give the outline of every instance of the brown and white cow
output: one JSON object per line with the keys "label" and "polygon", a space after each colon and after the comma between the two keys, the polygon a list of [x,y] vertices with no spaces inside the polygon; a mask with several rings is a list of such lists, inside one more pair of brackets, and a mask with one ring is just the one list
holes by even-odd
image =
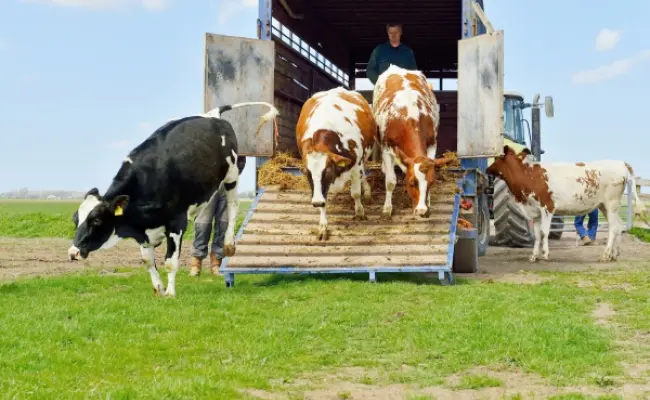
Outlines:
{"label": "brown and white cow", "polygon": [[370,199],[370,187],[365,176],[364,164],[370,156],[377,136],[377,128],[369,104],[362,95],[357,92],[338,87],[327,91],[316,92],[303,106],[296,127],[296,139],[311,189],[312,205],[320,209],[319,240],[327,240],[327,221],[325,209],[328,192],[337,193],[341,191],[346,183],[351,180],[350,192],[355,204],[355,219],[366,219],[365,211],[360,199],[363,190],[364,199]]}
{"label": "brown and white cow", "polygon": [[437,101],[423,73],[419,71],[408,70],[392,65],[378,78],[374,88],[373,99],[373,112],[378,127],[382,151],[382,170],[385,174],[386,196],[382,213],[389,218],[392,213],[392,194],[396,185],[395,164],[405,173],[405,185],[412,202],[414,213],[422,217],[429,216],[429,194],[430,188],[435,179],[435,168],[440,161],[434,161],[436,153],[436,142],[439,123],[439,113]]}
{"label": "brown and white cow", "polygon": [[[620,216],[621,199],[628,181],[635,187],[633,170],[626,162],[615,160],[603,160],[581,163],[555,162],[551,163],[527,161],[530,151],[525,150],[518,154],[510,147],[504,146],[504,156],[497,157],[486,172],[504,180],[516,201],[520,204],[529,218],[533,219],[535,239],[533,253],[529,261],[536,262],[540,253],[540,240],[542,247],[542,258],[547,260],[549,255],[548,236],[553,215],[584,215],[598,207],[604,214],[609,224],[608,242],[600,260],[607,261],[615,260],[620,253],[620,241],[623,223]],[[645,216],[645,206],[633,189],[635,203],[634,215]]]}

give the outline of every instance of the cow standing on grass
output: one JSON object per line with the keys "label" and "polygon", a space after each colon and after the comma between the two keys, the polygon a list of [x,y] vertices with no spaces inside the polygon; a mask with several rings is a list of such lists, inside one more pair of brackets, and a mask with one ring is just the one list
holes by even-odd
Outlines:
{"label": "cow standing on grass", "polygon": [[[504,180],[516,201],[521,204],[528,217],[533,219],[535,240],[531,262],[536,262],[540,253],[540,241],[542,246],[542,259],[549,260],[548,236],[553,215],[585,215],[597,207],[605,214],[609,225],[609,235],[607,245],[600,259],[604,262],[615,260],[620,253],[620,243],[623,222],[620,217],[621,199],[628,180],[635,186],[633,170],[626,162],[615,160],[605,160],[583,163],[556,163],[530,162],[527,158],[530,153],[527,149],[517,154],[510,147],[504,146],[504,156],[496,157],[494,163],[487,169],[487,173],[498,177]],[[633,189],[635,203],[634,215],[645,216],[645,206]]]}
{"label": "cow standing on grass", "polygon": [[303,105],[296,128],[296,137],[298,146],[312,193],[312,205],[320,209],[320,219],[318,236],[319,240],[327,240],[328,234],[327,230],[326,203],[328,192],[339,193],[347,182],[351,181],[350,192],[355,204],[355,219],[362,220],[367,219],[364,208],[361,202],[362,186],[364,199],[369,199],[371,190],[365,175],[364,163],[368,161],[377,136],[377,128],[369,104],[362,95],[357,92],[338,87],[330,90],[316,93]]}
{"label": "cow standing on grass", "polygon": [[439,115],[438,104],[431,88],[422,72],[409,70],[392,65],[380,75],[374,88],[373,99],[373,112],[378,127],[382,153],[382,170],[385,175],[386,196],[383,211],[383,215],[390,218],[392,211],[392,194],[396,185],[395,164],[405,173],[405,185],[412,202],[414,214],[424,217],[428,217],[430,200],[429,191],[435,179],[435,168],[448,160],[435,160]]}
{"label": "cow standing on grass", "polygon": [[[238,144],[236,135],[230,123],[220,118],[221,113],[234,108],[257,104],[265,105],[272,110],[262,116],[258,131],[263,123],[274,118],[279,112],[269,103],[253,102],[222,106],[205,114],[173,120],[160,127],[148,138],[128,154],[105,194],[101,196],[96,188],[91,189],[73,216],[76,230],[72,245],[68,251],[70,259],[87,258],[92,251],[113,247],[121,238],[133,238],[140,244],[142,256],[148,267],[155,293],[175,297],[175,279],[178,268],[182,239],[188,220],[205,205],[221,186],[226,186],[228,225],[225,235],[224,252],[227,257],[235,254],[234,228],[238,205],[237,185],[239,177],[244,168],[246,160],[244,156],[238,156]],[[170,269],[166,291],[155,264],[155,250],[166,237],[167,245],[165,263]]]}

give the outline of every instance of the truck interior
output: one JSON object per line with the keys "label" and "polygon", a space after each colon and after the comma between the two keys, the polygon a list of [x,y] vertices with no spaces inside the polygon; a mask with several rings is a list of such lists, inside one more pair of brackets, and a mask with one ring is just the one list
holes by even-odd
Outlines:
{"label": "truck interior", "polygon": [[[387,41],[386,23],[403,23],[402,42],[414,51],[418,68],[424,72],[428,79],[439,80],[439,84],[434,84],[434,92],[440,105],[440,129],[438,133],[438,155],[448,151],[457,151],[457,92],[453,90],[444,90],[443,79],[457,79],[458,42],[464,29],[479,30],[476,23],[472,26],[462,26],[462,0],[383,0],[371,1],[327,0],[273,0],[271,37],[275,44],[274,103],[281,113],[278,122],[279,138],[275,150],[299,156],[295,140],[295,127],[302,106],[307,99],[316,92],[340,86],[355,90],[355,78],[366,78],[365,72],[368,59],[376,46]],[[358,90],[362,94],[372,105],[372,90]],[[478,4],[483,8],[483,1],[479,0]]]}

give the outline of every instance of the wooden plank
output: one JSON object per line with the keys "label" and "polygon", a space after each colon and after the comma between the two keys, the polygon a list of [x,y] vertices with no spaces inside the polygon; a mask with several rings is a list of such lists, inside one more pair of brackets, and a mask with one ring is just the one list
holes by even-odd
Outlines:
{"label": "wooden plank", "polygon": [[435,254],[426,256],[338,256],[316,257],[270,257],[248,256],[235,256],[230,259],[227,266],[229,268],[254,268],[285,267],[308,268],[324,268],[367,267],[395,267],[418,266],[438,266],[445,265],[447,261],[447,254]]}
{"label": "wooden plank", "polygon": [[[305,214],[297,212],[293,214],[279,213],[255,213],[249,223],[266,224],[271,224],[280,223],[292,225],[307,225],[318,224],[319,218],[319,214]],[[383,218],[380,212],[372,213],[366,212],[367,220],[353,221],[353,212],[346,214],[327,214],[328,226],[340,225],[342,226],[357,225],[361,227],[372,226],[377,226],[381,223],[386,222]],[[413,215],[404,214],[398,215],[393,215],[391,219],[392,223],[396,223],[405,224],[409,226],[415,225],[450,223],[451,219],[451,213],[444,214],[434,213],[428,218],[424,218]]]}
{"label": "wooden plank", "polygon": [[[310,202],[300,203],[280,203],[260,201],[255,210],[255,215],[263,213],[278,213],[316,215],[320,215],[320,210],[312,206]],[[349,215],[354,212],[353,207],[345,207],[332,204],[328,204],[326,208],[327,215]],[[431,207],[432,214],[441,214],[450,215],[453,211],[453,203],[443,204],[436,204]],[[366,213],[380,213],[383,207],[383,204],[367,204],[362,200]],[[413,214],[410,209],[394,209],[393,216],[402,215],[409,216]]]}
{"label": "wooden plank", "polygon": [[[271,191],[265,192],[264,195],[260,202],[282,202],[294,204],[310,204],[311,200],[310,191],[279,191],[275,192]],[[431,200],[431,206],[435,207],[439,205],[449,204],[453,204],[453,196],[449,194],[447,195],[436,195]],[[377,192],[373,194],[373,201],[383,204],[385,193]],[[341,198],[339,201],[351,202],[352,200],[349,194],[340,194],[341,197],[346,196],[348,198]],[[328,193],[328,202],[334,202],[338,200],[335,195]]]}
{"label": "wooden plank", "polygon": [[[296,245],[274,246],[264,247],[256,245],[252,245],[238,244],[236,251],[239,256],[257,256],[262,258],[283,257],[301,257],[305,256],[314,257],[347,256],[365,256],[369,255],[369,251],[366,246],[332,245],[328,246],[310,245]],[[376,245],[372,247],[372,255],[377,256],[407,255],[416,256],[441,255],[446,255],[448,251],[448,245],[438,245],[419,244],[415,245]]]}
{"label": "wooden plank", "polygon": [[425,244],[436,245],[449,243],[449,235],[432,236],[426,235],[403,235],[389,236],[367,235],[360,235],[340,237],[338,236],[332,236],[326,241],[321,241],[314,235],[297,235],[288,239],[286,235],[252,234],[244,234],[237,245],[258,245],[267,246],[286,245],[290,243],[297,246],[304,245],[316,245],[324,247],[345,245],[354,246],[372,246],[382,244],[402,245],[421,244]]}
{"label": "wooden plank", "polygon": [[[331,236],[347,236],[370,235],[423,235],[432,236],[438,234],[445,234],[449,233],[450,227],[450,223],[440,224],[425,223],[421,224],[392,224],[388,223],[380,225],[376,223],[371,225],[361,226],[328,225],[328,230]],[[301,225],[282,223],[269,224],[250,221],[244,229],[244,234],[271,235],[284,235],[288,236],[309,235],[315,235],[318,231],[318,224]]]}

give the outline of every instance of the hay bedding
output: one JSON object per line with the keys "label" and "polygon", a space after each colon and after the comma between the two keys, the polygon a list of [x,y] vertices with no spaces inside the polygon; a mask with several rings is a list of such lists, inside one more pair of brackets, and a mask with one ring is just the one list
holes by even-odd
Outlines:
{"label": "hay bedding", "polygon": [[[260,186],[279,186],[282,191],[310,191],[308,180],[304,175],[293,175],[282,170],[283,167],[291,167],[304,168],[302,161],[287,153],[279,152],[258,170],[258,181]],[[448,171],[449,168],[458,168],[461,164],[454,152],[445,152],[442,157],[449,159],[449,163],[437,169],[436,174],[437,181],[432,187],[430,193],[432,203],[441,196],[448,196],[459,191],[457,184],[457,180],[461,175],[457,172]],[[367,179],[372,191],[370,201],[362,200],[363,205],[383,205],[385,198],[385,181],[384,175],[381,171],[381,165],[377,163],[366,163],[366,169],[368,173]],[[393,209],[407,209],[412,207],[411,200],[403,183],[403,176],[397,176],[397,186],[393,192]],[[350,195],[350,182],[348,182],[341,193],[328,196],[328,209],[332,206],[352,211],[354,202]]]}

